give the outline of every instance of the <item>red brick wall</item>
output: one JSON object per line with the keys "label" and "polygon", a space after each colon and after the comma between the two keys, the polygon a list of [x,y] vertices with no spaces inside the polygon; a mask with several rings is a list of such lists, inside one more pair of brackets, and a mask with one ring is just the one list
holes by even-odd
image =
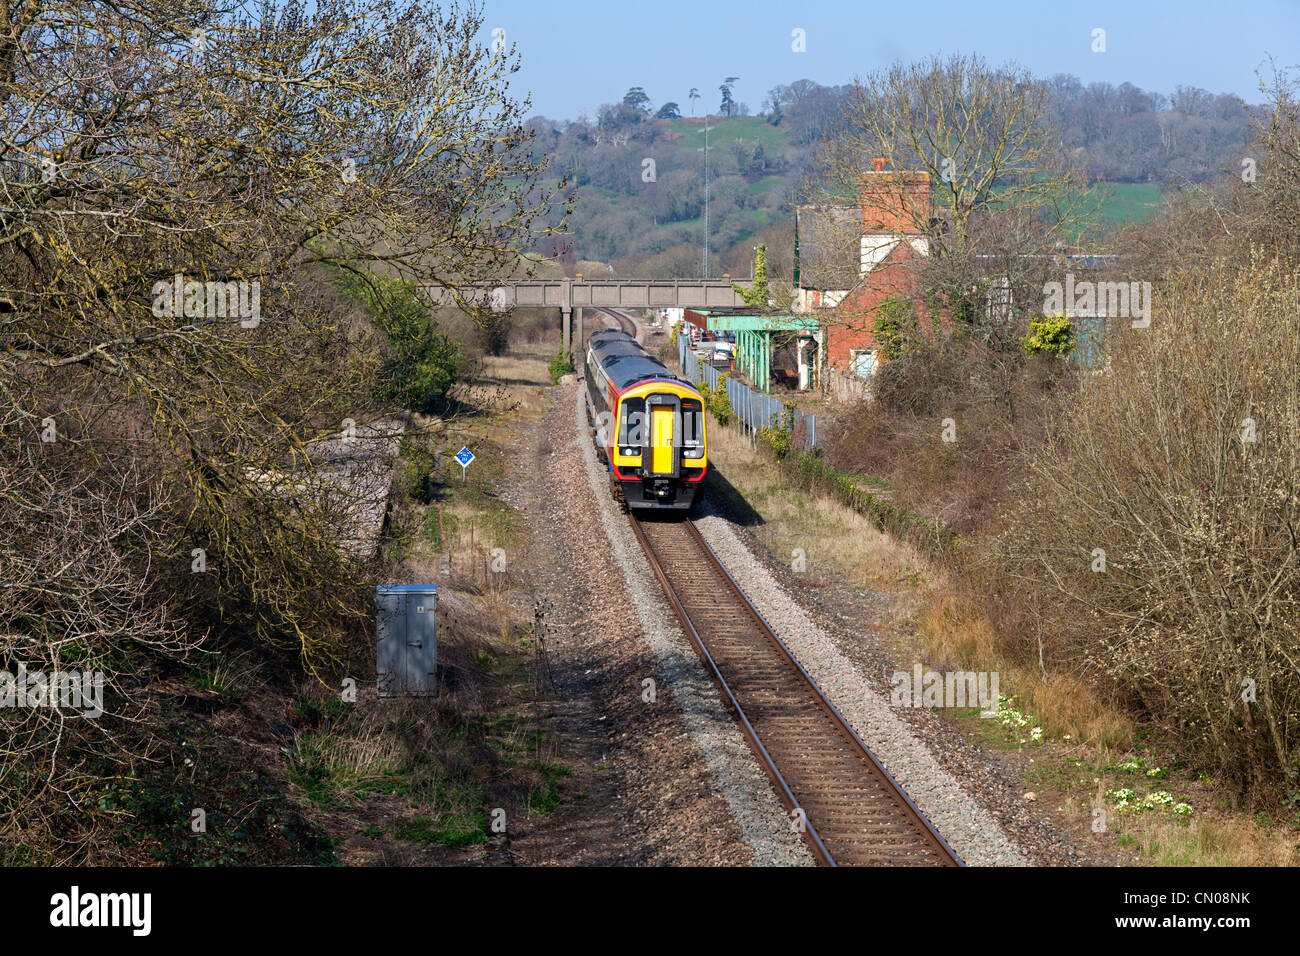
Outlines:
{"label": "red brick wall", "polygon": [[920,293],[915,259],[921,256],[911,245],[907,238],[927,235],[930,216],[930,176],[925,171],[868,171],[860,175],[859,196],[862,212],[863,235],[893,235],[901,237],[899,243],[864,279],[861,287],[851,293],[837,308],[835,317],[827,333],[827,356],[830,367],[844,369],[849,367],[852,350],[876,348],[873,330],[877,309],[884,300],[899,294],[911,298],[923,325],[925,321],[924,300]]}
{"label": "red brick wall", "polygon": [[905,238],[865,277],[863,285],[849,294],[835,310],[835,315],[827,329],[827,359],[831,368],[849,368],[851,350],[875,348],[874,325],[877,309],[884,300],[896,295],[912,297],[918,316],[924,316],[924,300],[918,288],[918,272],[915,261],[920,256]]}

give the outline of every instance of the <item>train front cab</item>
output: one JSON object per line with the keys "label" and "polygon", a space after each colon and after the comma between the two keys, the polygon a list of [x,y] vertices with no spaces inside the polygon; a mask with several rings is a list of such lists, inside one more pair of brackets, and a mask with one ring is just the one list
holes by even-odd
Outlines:
{"label": "train front cab", "polygon": [[653,381],[632,387],[619,397],[617,404],[617,443],[610,448],[611,472],[620,485],[629,508],[640,510],[688,511],[696,499],[707,469],[707,448],[704,412],[700,396],[694,389],[682,383]]}

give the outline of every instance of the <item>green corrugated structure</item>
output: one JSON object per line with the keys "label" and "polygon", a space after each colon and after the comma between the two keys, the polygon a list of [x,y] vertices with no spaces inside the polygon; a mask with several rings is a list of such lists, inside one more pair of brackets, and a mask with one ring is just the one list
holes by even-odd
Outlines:
{"label": "green corrugated structure", "polygon": [[705,310],[690,310],[705,318],[707,329],[712,332],[736,332],[735,362],[737,370],[766,393],[770,390],[772,336],[778,332],[798,331],[813,333],[820,327],[813,316],[789,314],[743,314]]}

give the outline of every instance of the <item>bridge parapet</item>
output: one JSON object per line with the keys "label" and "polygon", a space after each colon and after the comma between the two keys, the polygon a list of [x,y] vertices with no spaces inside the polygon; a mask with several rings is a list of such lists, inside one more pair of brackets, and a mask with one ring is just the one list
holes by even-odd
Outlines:
{"label": "bridge parapet", "polygon": [[590,279],[579,278],[509,280],[470,283],[451,289],[433,284],[420,284],[435,305],[455,304],[457,294],[465,302],[503,312],[515,308],[560,308],[563,320],[563,350],[566,355],[573,353],[572,321],[574,308],[578,309],[578,347],[582,344],[582,309],[586,307],[627,308],[685,308],[708,309],[744,307],[745,302],[735,287],[749,289],[750,280],[691,278],[663,279]]}
{"label": "bridge parapet", "polygon": [[[568,310],[578,307],[642,308],[718,308],[743,307],[745,302],[732,285],[749,288],[750,280],[688,278],[674,279],[582,279],[537,279],[471,283],[457,287],[455,291],[466,301],[504,311],[511,308],[557,308]],[[425,283],[424,287],[436,305],[452,304],[455,300],[453,290]]]}

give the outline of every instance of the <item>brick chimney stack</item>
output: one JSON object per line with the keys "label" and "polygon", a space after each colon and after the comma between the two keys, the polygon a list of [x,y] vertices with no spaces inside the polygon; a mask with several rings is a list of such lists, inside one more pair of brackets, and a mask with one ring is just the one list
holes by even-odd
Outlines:
{"label": "brick chimney stack", "polygon": [[859,200],[862,211],[863,235],[923,235],[927,233],[930,217],[930,175],[924,171],[873,170],[861,173],[859,181]]}

